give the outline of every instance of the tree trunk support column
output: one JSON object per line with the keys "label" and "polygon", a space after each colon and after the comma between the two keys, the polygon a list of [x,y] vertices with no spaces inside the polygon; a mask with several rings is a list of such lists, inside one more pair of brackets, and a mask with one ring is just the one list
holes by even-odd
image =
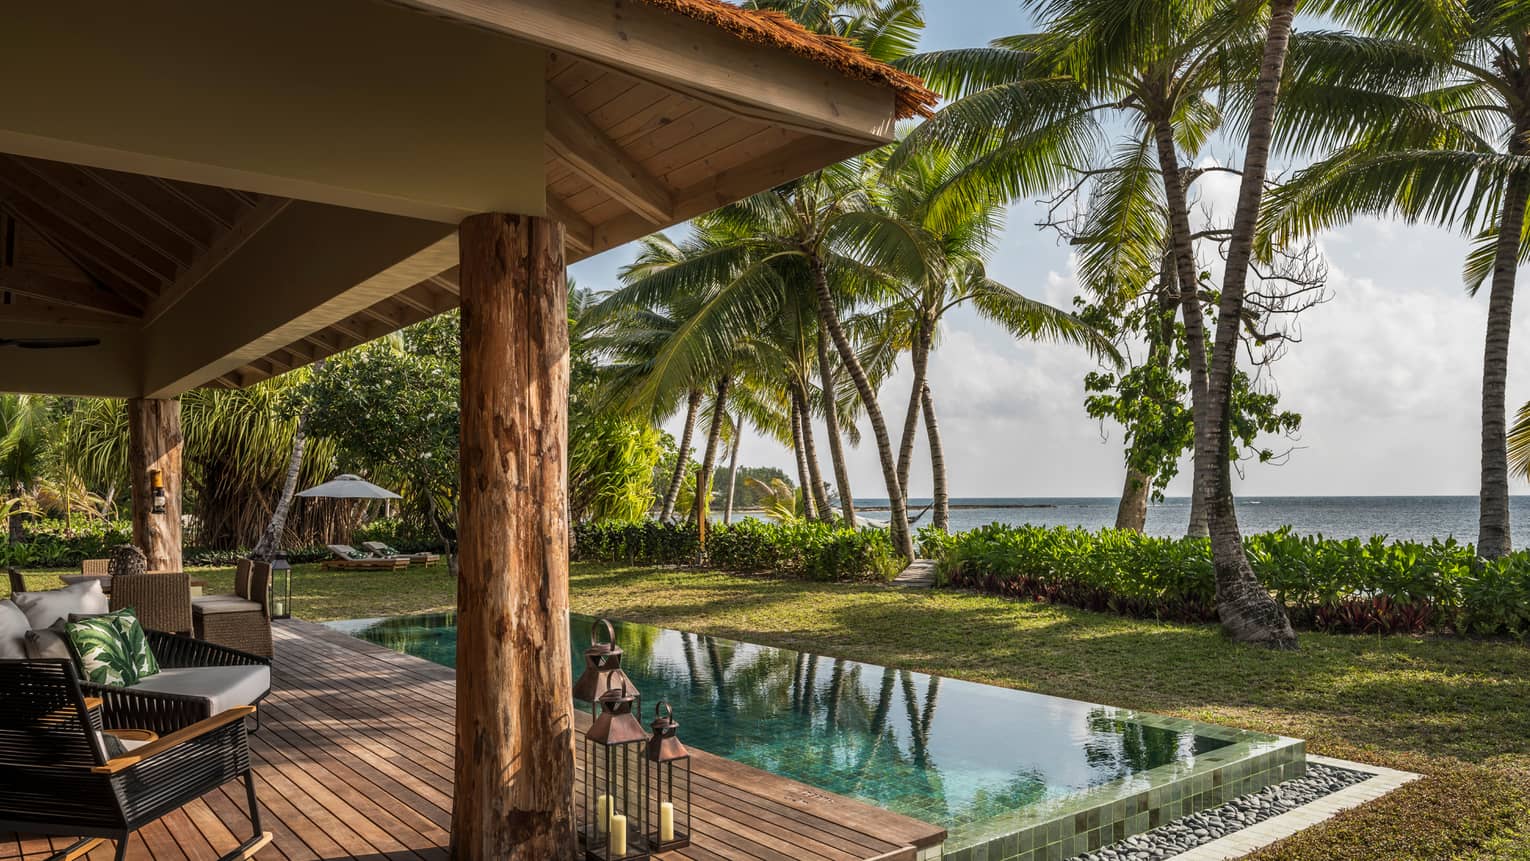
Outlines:
{"label": "tree trunk support column", "polygon": [[[180,403],[177,399],[152,399],[134,398],[127,401],[129,433],[129,463],[133,543],[145,553],[149,571],[182,571],[182,439]],[[153,471],[158,471],[164,492],[163,513],[154,514]]]}
{"label": "tree trunk support column", "polygon": [[569,366],[562,226],[545,218],[485,213],[467,218],[459,227],[462,348],[456,741],[451,856],[462,861],[574,859],[576,847],[573,817],[574,741],[568,630],[568,538],[566,484],[567,399]]}

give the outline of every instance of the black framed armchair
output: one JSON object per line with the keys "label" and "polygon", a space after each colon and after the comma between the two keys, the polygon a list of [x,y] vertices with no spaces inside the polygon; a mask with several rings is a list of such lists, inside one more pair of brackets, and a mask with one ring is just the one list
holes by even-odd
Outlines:
{"label": "black framed armchair", "polygon": [[244,781],[252,830],[250,836],[219,860],[247,858],[270,842],[271,833],[262,831],[244,719],[255,710],[251,706],[236,707],[160,735],[142,728],[137,733],[102,731],[102,702],[88,695],[69,660],[0,660],[0,770],[0,830],[79,839],[54,855],[49,861],[77,857],[107,839],[116,841],[115,858],[122,861],[130,834],[231,781]]}

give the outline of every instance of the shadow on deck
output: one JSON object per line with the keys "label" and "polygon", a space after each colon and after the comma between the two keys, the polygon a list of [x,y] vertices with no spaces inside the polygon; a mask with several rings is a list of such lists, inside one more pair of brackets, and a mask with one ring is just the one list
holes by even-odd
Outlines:
{"label": "shadow on deck", "polygon": [[[399,861],[447,859],[453,783],[454,671],[417,658],[403,655],[309,622],[278,622],[272,696],[262,705],[262,730],[251,738],[264,826],[274,834],[273,843],[258,854],[261,860],[353,859]],[[794,861],[914,861],[919,849],[940,844],[943,829],[701,752],[695,752],[694,845],[663,859]],[[209,861],[234,848],[248,831],[240,784],[231,784],[134,835],[128,857],[136,861]],[[0,834],[0,861],[43,859],[69,842]],[[90,853],[90,859],[111,859],[111,843]]]}

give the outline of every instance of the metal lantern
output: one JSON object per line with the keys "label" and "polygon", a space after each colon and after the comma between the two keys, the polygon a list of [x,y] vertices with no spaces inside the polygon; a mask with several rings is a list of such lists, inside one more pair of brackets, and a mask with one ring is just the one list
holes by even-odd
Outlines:
{"label": "metal lantern", "polygon": [[677,737],[678,723],[674,720],[672,708],[668,702],[661,701],[655,705],[655,719],[652,725],[653,734],[648,741],[645,753],[651,780],[648,790],[650,847],[653,852],[665,852],[690,846],[691,828],[691,756]]}
{"label": "metal lantern", "polygon": [[272,558],[270,587],[271,591],[270,611],[272,619],[291,619],[293,603],[292,598],[291,568],[285,553],[278,553]]}
{"label": "metal lantern", "polygon": [[630,861],[649,858],[646,792],[649,782],[649,763],[646,753],[647,734],[633,709],[636,698],[622,686],[605,691],[598,699],[593,722],[584,737],[583,812],[581,826],[586,861]]}
{"label": "metal lantern", "polygon": [[[623,650],[617,645],[613,625],[607,619],[599,619],[592,623],[590,637],[591,646],[584,651],[585,667],[573,687],[574,700],[595,704],[607,690],[622,688],[640,704],[633,710],[641,716],[640,699],[641,695],[637,687],[621,668]],[[607,639],[603,643],[599,637],[603,627]]]}

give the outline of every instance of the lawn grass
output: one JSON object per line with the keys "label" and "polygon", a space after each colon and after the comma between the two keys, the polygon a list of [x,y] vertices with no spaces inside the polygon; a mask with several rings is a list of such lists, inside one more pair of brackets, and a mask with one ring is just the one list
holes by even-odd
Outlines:
{"label": "lawn grass", "polygon": [[[1298,653],[1275,652],[1230,644],[1215,627],[1165,624],[955,591],[904,591],[875,586],[774,580],[703,571],[576,564],[570,593],[574,610],[1136,709],[1304,738],[1312,752],[1421,772],[1427,778],[1256,854],[1258,861],[1471,859],[1475,861],[1530,861],[1530,648],[1520,644],[1431,637],[1373,637],[1303,634]],[[315,622],[447,609],[454,604],[454,584],[442,564],[390,572],[335,572],[304,565],[294,569],[295,614]],[[211,592],[232,592],[232,569],[201,569]],[[58,586],[55,573],[29,575],[29,583],[43,589]]]}
{"label": "lawn grass", "polygon": [[873,586],[780,581],[709,572],[577,565],[571,586],[574,610],[1205,721],[1303,738],[1316,753],[1422,772],[1427,778],[1255,855],[1261,861],[1476,859],[1530,860],[1530,648],[1514,643],[1419,637],[1371,637],[1304,634],[1295,654],[1230,644],[1215,627],[1165,624],[956,591],[905,591]]}

